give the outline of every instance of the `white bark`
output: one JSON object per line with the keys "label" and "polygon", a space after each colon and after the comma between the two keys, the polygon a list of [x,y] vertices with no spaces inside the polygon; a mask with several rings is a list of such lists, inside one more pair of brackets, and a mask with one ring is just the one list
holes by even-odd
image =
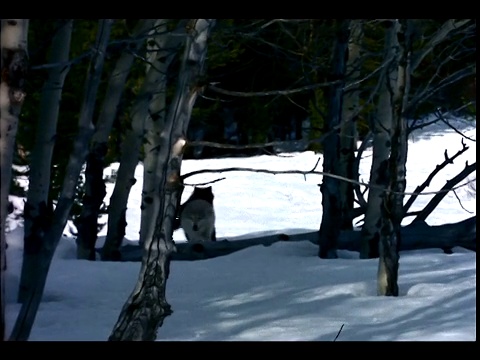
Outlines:
{"label": "white bark", "polygon": [[51,64],[59,64],[48,69],[48,76],[43,87],[40,102],[39,117],[37,123],[38,130],[36,133],[30,168],[29,183],[25,208],[24,250],[20,284],[18,296],[18,301],[23,302],[31,287],[41,260],[38,254],[41,248],[43,232],[47,231],[51,219],[48,215],[50,211],[49,196],[52,160],[56,134],[58,117],[64,82],[70,67],[63,64],[68,63],[73,20],[71,19],[65,21],[53,38],[50,53],[48,60]]}
{"label": "white bark", "polygon": [[214,20],[198,19],[190,21],[187,28],[189,35],[186,45],[175,96],[170,107],[164,130],[161,135],[161,149],[157,166],[156,173],[158,187],[155,192],[154,202],[159,202],[156,206],[159,210],[156,216],[156,226],[153,236],[145,238],[143,259],[137,284],[128,299],[108,340],[146,340],[151,341],[155,340],[158,327],[162,325],[164,318],[172,313],[171,309],[165,298],[166,284],[169,272],[170,256],[175,250],[175,245],[172,238],[173,230],[173,221],[176,213],[177,197],[182,186],[180,178],[180,171],[183,154],[183,149],[186,143],[185,136],[191,116],[191,112],[196,99],[203,87],[198,83],[202,75],[206,54],[207,42],[211,28],[214,24]]}
{"label": "white bark", "polygon": [[120,165],[118,170],[116,183],[110,201],[108,223],[108,230],[104,246],[102,250],[102,260],[118,260],[119,253],[118,251],[125,233],[127,204],[129,195],[131,188],[136,181],[134,177],[135,169],[140,160],[140,151],[144,141],[145,123],[149,115],[151,101],[159,95],[164,85],[166,74],[162,71],[161,64],[162,58],[158,58],[149,68],[144,81],[130,113],[131,121],[131,128],[128,129],[122,146]]}
{"label": "white bark", "polygon": [[380,83],[379,95],[376,116],[373,122],[373,139],[372,162],[370,176],[370,184],[375,185],[369,189],[366,212],[362,229],[362,241],[360,254],[360,258],[369,258],[378,256],[378,243],[380,228],[379,221],[381,218],[381,209],[384,191],[380,186],[386,186],[388,181],[387,175],[388,161],[391,150],[391,137],[393,114],[393,95],[392,90],[396,85],[397,74],[398,70],[396,50],[397,40],[393,25],[385,35],[385,50],[383,66]]}
{"label": "white bark", "polygon": [[[388,31],[395,33],[394,46],[391,53],[396,54],[397,69],[392,68],[391,74],[397,78],[391,89],[392,99],[392,124],[391,151],[387,167],[388,183],[385,190],[392,190],[383,194],[383,200],[381,208],[381,223],[379,245],[379,265],[377,273],[377,294],[385,296],[399,296],[398,283],[399,253],[401,241],[401,222],[403,218],[403,193],[406,188],[407,133],[404,112],[409,89],[409,77],[407,73],[409,66],[409,52],[411,48],[409,27],[407,19],[403,28],[397,19]],[[401,33],[403,41],[397,40]]]}
{"label": "white bark", "polygon": [[155,214],[159,211],[155,208],[152,200],[156,186],[155,170],[160,151],[160,145],[161,133],[165,124],[166,110],[167,73],[169,67],[177,52],[177,50],[185,40],[185,21],[181,20],[176,30],[172,33],[166,33],[167,20],[158,20],[157,29],[160,33],[153,37],[156,49],[151,55],[151,61],[155,67],[163,76],[158,83],[157,91],[153,95],[149,108],[149,113],[145,121],[144,142],[144,158],[143,162],[144,168],[142,196],[140,233],[139,243],[143,244],[147,236],[152,236],[153,232]]}
{"label": "white bark", "polygon": [[[63,86],[66,77],[71,67],[60,64],[66,63],[69,57],[71,34],[73,26],[73,21],[71,18],[64,23],[55,35],[53,39],[50,53],[49,62],[53,64],[57,63],[58,65],[48,70],[48,76],[43,88],[40,103],[39,116],[37,127],[42,131],[37,131],[31,160],[29,187],[27,197],[27,206],[29,206],[30,216],[35,217],[39,215],[39,204],[43,202],[47,204],[49,191],[51,162],[55,141],[57,123]],[[25,233],[28,234],[31,230],[32,225],[29,217],[25,219]]]}
{"label": "white bark", "polygon": [[24,86],[28,63],[28,44],[27,40],[29,19],[1,19],[1,71],[0,94],[0,166],[1,170],[0,221],[0,271],[1,275],[0,282],[0,341],[5,339],[5,272],[7,264],[6,259],[5,225],[7,214],[8,198],[12,173],[11,172],[15,141],[18,125],[20,111],[26,96]]}
{"label": "white bark", "polygon": [[[448,20],[431,38],[425,46],[412,56],[413,20],[387,20],[385,55],[386,63],[381,84],[377,116],[374,127],[374,143],[372,168],[370,184],[383,186],[384,190],[370,188],[365,223],[362,230],[362,240],[360,256],[364,258],[379,256],[379,264],[377,276],[377,290],[379,295],[398,296],[398,274],[399,256],[398,251],[401,245],[401,236],[400,225],[404,215],[403,204],[406,185],[406,164],[408,148],[405,113],[409,99],[410,87],[410,76],[425,57],[436,46],[446,39],[448,34],[458,26],[464,26],[469,20],[458,21]],[[400,32],[403,40],[399,41]],[[376,247],[378,243],[378,256]]]}
{"label": "white bark", "polygon": [[88,147],[93,131],[92,119],[98,88],[100,81],[108,42],[113,21],[112,19],[101,19],[99,23],[99,28],[91,63],[87,72],[84,97],[82,103],[78,124],[79,130],[73,145],[73,149],[68,162],[60,196],[55,209],[52,222],[42,239],[41,248],[38,254],[41,260],[31,287],[23,302],[11,335],[10,340],[28,340],[43,293],[49,269],[54,252],[63,233],[74,198],[77,182],[88,152]]}
{"label": "white bark", "polygon": [[114,70],[110,76],[105,99],[102,105],[98,120],[95,127],[95,132],[92,137],[92,144],[106,143],[110,134],[114,119],[115,119],[125,84],[136,56],[134,52],[138,48],[140,43],[143,42],[141,37],[150,29],[154,26],[154,19],[140,19],[132,33],[131,38],[134,40],[139,37],[135,46],[128,51],[123,51],[116,63]]}
{"label": "white bark", "polygon": [[144,42],[143,37],[146,32],[154,26],[154,19],[141,19],[137,24],[131,36],[133,40],[139,37],[136,43],[132,44],[128,50],[122,52],[109,79],[104,101],[95,128],[95,132],[92,137],[90,152],[87,162],[85,185],[85,194],[82,211],[80,219],[80,226],[77,241],[77,258],[95,260],[95,246],[97,230],[97,223],[98,213],[105,194],[105,186],[102,179],[103,173],[104,161],[107,150],[107,144],[118,109],[128,76],[135,59],[135,55],[134,51]]}

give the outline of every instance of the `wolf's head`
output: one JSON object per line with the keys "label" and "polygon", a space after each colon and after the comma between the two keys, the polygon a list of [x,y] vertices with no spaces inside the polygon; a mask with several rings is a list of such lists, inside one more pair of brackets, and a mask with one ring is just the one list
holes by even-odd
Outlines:
{"label": "wolf's head", "polygon": [[215,212],[212,204],[205,200],[201,199],[195,199],[187,202],[181,214],[180,221],[188,241],[195,242],[211,241],[211,240],[215,241]]}
{"label": "wolf's head", "polygon": [[204,200],[210,203],[211,204],[213,204],[214,195],[213,194],[212,188],[213,187],[210,186],[206,187],[195,187],[193,192],[192,194],[187,201],[198,200]]}
{"label": "wolf's head", "polygon": [[198,200],[202,200],[208,203],[213,206],[213,201],[214,197],[212,187],[208,186],[209,187],[194,187],[193,192],[187,200],[177,208],[177,211],[174,222],[174,228],[175,230],[181,227],[181,223],[180,218],[183,211],[187,205],[193,201]]}

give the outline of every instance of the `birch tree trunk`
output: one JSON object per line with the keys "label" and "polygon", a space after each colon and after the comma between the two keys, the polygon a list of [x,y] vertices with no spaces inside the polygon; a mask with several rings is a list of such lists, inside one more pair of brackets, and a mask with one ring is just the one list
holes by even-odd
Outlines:
{"label": "birch tree trunk", "polygon": [[[377,114],[378,119],[375,120],[373,127],[374,138],[373,143],[373,157],[370,178],[371,185],[386,183],[386,179],[382,179],[382,172],[381,167],[387,168],[387,163],[383,164],[383,161],[389,157],[391,146],[390,136],[392,132],[393,110],[389,109],[392,105],[388,88],[386,83],[382,82],[382,87],[380,91]],[[368,205],[366,211],[362,232],[362,236],[360,258],[373,258],[379,256],[378,247],[380,235],[380,231],[382,195],[383,190],[376,188],[370,188],[368,196]],[[467,19],[456,20],[448,19],[434,34],[428,37],[429,39],[423,47],[408,55],[409,56],[408,67],[405,74],[407,82],[404,84],[406,88],[402,90],[405,103],[407,103],[404,108],[411,107],[411,101],[408,100],[409,94],[409,78],[416,70],[426,56],[432,52],[435,47],[442,44],[454,30],[458,30],[471,22]],[[398,166],[405,167],[401,163],[406,160],[408,144],[404,138],[405,144],[403,145],[405,149],[399,151],[405,158],[401,160]],[[409,28],[408,32],[412,31],[412,22],[422,20],[408,20]],[[382,76],[385,76],[389,69],[384,67]],[[394,81],[389,86],[397,86]],[[386,44],[384,48],[388,49],[390,45]],[[396,80],[397,75],[392,74]],[[418,36],[425,36],[425,34],[420,34]],[[377,121],[381,118],[381,122]]]}
{"label": "birch tree trunk", "polygon": [[[165,78],[166,74],[160,70],[165,70],[161,62],[165,58],[158,58],[149,68],[144,82],[141,88],[130,113],[131,121],[131,126],[127,131],[122,147],[120,164],[114,189],[110,201],[108,212],[108,229],[106,239],[101,254],[102,260],[111,260],[116,261],[120,260],[120,256],[119,247],[121,246],[125,233],[125,229],[127,225],[126,215],[128,200],[131,188],[136,182],[134,175],[137,166],[140,160],[140,151],[144,141],[145,123],[149,115],[151,101],[158,95],[164,86]],[[156,20],[155,25],[164,24],[164,20]]]}
{"label": "birch tree trunk", "polygon": [[[401,223],[404,214],[403,209],[404,194],[406,187],[407,134],[406,121],[404,114],[409,88],[408,63],[407,58],[410,54],[405,50],[410,48],[409,40],[408,19],[406,23],[407,30],[397,20],[392,22],[390,31],[395,34],[392,51],[396,52],[397,70],[392,68],[390,85],[394,85],[391,89],[392,106],[392,123],[391,152],[388,162],[388,190],[383,196],[382,217],[379,246],[379,265],[377,275],[377,294],[385,296],[398,296],[398,281],[399,251],[401,244]],[[404,41],[399,41],[397,37],[402,37]]]}
{"label": "birch tree trunk", "polygon": [[180,172],[186,133],[195,101],[199,93],[203,88],[202,79],[207,48],[207,42],[211,29],[216,21],[209,19],[196,19],[189,22],[186,29],[188,35],[178,81],[176,92],[170,108],[164,129],[161,135],[161,148],[156,173],[158,187],[155,192],[153,201],[158,203],[159,212],[154,219],[156,223],[155,230],[152,237],[146,237],[144,244],[144,253],[138,281],[133,291],[126,302],[108,340],[138,340],[151,341],[155,340],[158,328],[162,325],[165,318],[172,313],[171,307],[166,300],[165,293],[169,271],[171,254],[176,251],[172,238],[173,230],[173,223],[176,211],[178,194],[183,186],[180,179]]}
{"label": "birch tree trunk", "polygon": [[[339,175],[349,179],[358,179],[358,171],[355,173],[355,158],[356,142],[358,137],[357,132],[357,123],[360,100],[360,89],[358,83],[343,93],[342,116],[340,131],[340,148],[338,166]],[[354,82],[358,81],[360,76],[361,42],[363,35],[363,27],[362,20],[352,20],[350,24],[350,37],[348,47],[348,56],[346,72],[350,80]],[[353,183],[341,181],[339,185],[341,216],[341,221],[340,226],[341,230],[353,230],[354,188]]]}
{"label": "birch tree trunk", "polygon": [[[323,164],[323,171],[334,174],[339,174],[340,145],[339,130],[334,130],[340,124],[342,116],[342,110],[343,92],[349,36],[350,34],[349,27],[351,20],[340,20],[339,28],[334,49],[332,76],[332,80],[342,80],[339,84],[333,85],[329,88],[329,98],[327,118],[325,122],[325,132],[333,131],[325,139],[324,143]],[[330,177],[324,176],[320,187],[322,195],[322,219],[319,232],[319,258],[337,258],[336,252],[342,214],[340,188],[340,180]]]}
{"label": "birch tree trunk", "polygon": [[379,95],[376,116],[373,122],[373,138],[372,161],[370,176],[370,184],[375,186],[369,188],[366,213],[364,219],[364,224],[361,231],[362,235],[360,254],[361,259],[379,257],[379,246],[383,201],[386,187],[388,186],[388,161],[391,150],[391,138],[393,115],[392,103],[393,99],[392,89],[394,89],[398,70],[398,64],[395,51],[395,47],[397,44],[395,26],[390,26],[385,31],[385,39],[383,68],[381,73]]}
{"label": "birch tree trunk", "polygon": [[144,42],[143,37],[147,31],[153,27],[154,19],[140,19],[132,34],[132,40],[138,39],[132,42],[127,49],[122,52],[109,79],[105,97],[92,139],[85,172],[85,193],[82,203],[82,211],[77,225],[78,229],[77,244],[77,258],[82,259],[95,260],[96,255],[95,246],[97,235],[98,218],[103,200],[106,194],[106,188],[103,179],[103,172],[105,165],[105,158],[107,151],[107,143],[118,109],[125,85],[137,52]]}
{"label": "birch tree trunk", "polygon": [[35,318],[43,293],[49,269],[53,255],[64,230],[74,199],[77,182],[88,152],[88,147],[93,131],[92,119],[98,87],[100,82],[107,46],[113,21],[112,19],[103,19],[99,21],[99,26],[91,60],[86,79],[84,96],[78,122],[79,130],[73,145],[73,150],[68,162],[60,196],[53,214],[53,219],[50,226],[43,236],[37,256],[41,259],[38,262],[39,266],[31,281],[10,337],[11,340],[28,340]]}
{"label": "birch tree trunk", "polygon": [[163,75],[159,80],[156,91],[153,95],[149,108],[149,112],[145,121],[144,142],[144,158],[143,163],[144,167],[142,197],[140,232],[139,242],[142,246],[148,236],[152,236],[154,226],[149,226],[156,223],[152,221],[158,212],[158,208],[155,210],[153,199],[156,186],[156,169],[161,147],[161,133],[165,124],[166,108],[167,75],[168,69],[179,49],[185,39],[185,30],[186,20],[180,20],[175,31],[167,33],[167,20],[159,20],[156,27],[157,35],[152,36],[155,46],[151,55],[151,62],[156,69]]}
{"label": "birch tree trunk", "polygon": [[0,155],[1,177],[0,222],[0,270],[1,274],[0,283],[0,340],[4,341],[6,336],[5,331],[5,272],[7,264],[6,259],[6,249],[5,228],[7,213],[8,198],[12,173],[11,173],[16,136],[20,112],[26,95],[25,90],[25,80],[28,68],[28,43],[27,39],[29,19],[1,19],[1,71],[0,94]]}
{"label": "birch tree trunk", "polygon": [[33,280],[42,260],[38,255],[41,250],[43,235],[51,225],[53,209],[49,199],[52,159],[54,149],[59,110],[64,82],[70,68],[67,64],[69,57],[73,19],[57,21],[59,28],[52,40],[49,62],[56,65],[48,70],[48,75],[41,93],[40,108],[34,147],[31,154],[32,158],[30,168],[29,184],[26,203],[24,209],[24,244],[23,259],[18,297],[18,302],[22,303],[31,289]]}
{"label": "birch tree trunk", "polygon": [[[379,266],[377,276],[377,291],[379,295],[398,296],[398,281],[399,249],[401,245],[401,222],[404,216],[404,194],[406,187],[406,165],[408,148],[405,112],[408,106],[410,87],[410,77],[423,58],[455,28],[451,20],[447,21],[431,38],[430,42],[413,57],[412,52],[414,31],[413,20],[402,20],[403,27],[398,20],[383,21],[386,26],[385,67],[381,84],[380,98],[378,108],[379,118],[375,123],[375,129],[378,123],[390,130],[390,140],[385,139],[390,151],[382,151],[383,157],[380,162],[375,156],[376,146],[382,146],[381,142],[374,143],[374,161],[379,161],[375,172],[372,164],[371,183],[383,186],[385,190],[377,190],[370,188],[368,204],[364,227],[362,231],[361,258],[374,257],[378,245]],[[468,22],[461,21],[456,24],[462,26]],[[375,192],[375,198],[369,198]],[[379,209],[376,203],[380,203]]]}

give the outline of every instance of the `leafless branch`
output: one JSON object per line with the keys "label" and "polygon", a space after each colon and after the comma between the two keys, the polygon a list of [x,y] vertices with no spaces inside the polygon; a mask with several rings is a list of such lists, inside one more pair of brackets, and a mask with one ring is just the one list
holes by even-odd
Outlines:
{"label": "leafless branch", "polygon": [[436,207],[439,203],[445,196],[448,192],[464,186],[468,186],[470,181],[461,185],[455,186],[464,179],[470,174],[474,171],[476,171],[476,162],[470,165],[466,161],[465,168],[461,172],[451,179],[447,181],[445,185],[436,194],[413,221],[414,222],[418,222],[425,221],[426,219]]}
{"label": "leafless branch", "polygon": [[261,23],[266,20],[262,20],[251,22],[253,23],[247,26],[250,27],[255,27],[257,28],[253,31],[247,33],[245,32],[235,33],[238,35],[249,37],[254,37],[258,36],[259,32],[264,29],[276,23],[297,23],[310,21],[312,19],[272,19],[259,26],[256,25],[262,24]]}
{"label": "leafless branch", "polygon": [[434,124],[440,120],[437,118],[434,119],[429,121],[421,122],[420,124],[416,125],[419,121],[419,119],[415,119],[412,123],[408,128],[407,133],[409,134],[416,130],[421,129],[430,125]]}
{"label": "leafless branch", "polygon": [[[221,94],[226,95],[240,97],[262,97],[267,96],[286,95],[290,95],[314,89],[336,85],[342,82],[342,80],[333,80],[335,81],[330,81],[308,85],[292,89],[286,90],[256,91],[248,92],[236,91],[228,90],[217,87],[213,82],[208,85],[208,89]],[[384,64],[373,71],[363,78],[351,83],[345,84],[344,90],[347,90],[358,85],[372,77],[381,70]]]}
{"label": "leafless branch", "polygon": [[[353,173],[358,175],[361,158],[364,151],[370,143],[373,137],[373,133],[370,131],[366,136],[358,149],[357,154],[355,158],[353,168],[354,166]],[[364,197],[364,195],[367,189],[365,189],[365,192],[362,192],[358,184],[354,184],[353,188],[356,196],[357,197],[357,201],[361,208],[366,209],[367,207],[367,202]]]}
{"label": "leafless branch", "polygon": [[[420,123],[420,119],[415,119],[409,124],[408,129],[408,134],[409,134],[416,130],[424,128],[428,126],[436,123],[441,120],[440,117],[446,118],[447,115],[456,113],[473,104],[474,102],[471,101],[467,103],[462,105],[455,109],[449,111],[443,112],[440,111],[442,110],[436,110],[438,111],[433,113],[438,116],[433,119],[428,121],[421,121]],[[465,136],[464,134],[460,134],[464,137],[472,141],[477,141],[475,140]],[[451,126],[451,124],[447,125]]]}
{"label": "leafless branch", "polygon": [[476,74],[476,65],[471,65],[464,68],[453,73],[446,77],[435,86],[432,85],[433,79],[439,76],[437,68],[437,73],[433,75],[429,82],[425,85],[422,91],[411,99],[408,104],[405,111],[406,113],[410,113],[414,107],[423,102],[447,86],[459,81],[464,78]]}
{"label": "leafless branch", "polygon": [[63,62],[51,63],[44,64],[40,65],[31,66],[30,68],[31,70],[35,70],[48,69],[58,67],[69,67],[75,64],[80,63],[83,59],[87,58],[93,54],[93,49],[91,49],[71,60]]}
{"label": "leafless branch", "polygon": [[[414,192],[402,192],[385,189],[383,186],[370,184],[358,181],[334,174],[315,170],[320,161],[320,157],[312,170],[305,171],[299,170],[279,170],[257,169],[241,167],[236,167],[213,169],[205,169],[193,171],[185,174],[180,177],[184,180],[189,177],[200,174],[211,173],[238,172],[250,172],[265,173],[274,175],[283,174],[296,174],[305,176],[309,175],[318,175],[325,176],[371,188],[378,189],[388,193],[407,195],[436,195],[446,193],[465,186],[468,184],[463,184],[451,187],[445,187],[438,191],[418,193]],[[472,166],[476,167],[476,163]]]}
{"label": "leafless branch", "polygon": [[342,324],[338,332],[333,341],[335,342],[339,336],[344,326],[344,324]]}
{"label": "leafless branch", "polygon": [[[260,149],[269,147],[282,146],[289,142],[302,141],[300,140],[293,140],[291,141],[276,141],[260,143],[249,144],[239,145],[220,143],[208,141],[195,141],[187,142],[186,146],[191,147],[200,146],[216,148],[237,150],[256,149]],[[339,124],[327,132],[316,138],[305,142],[306,146],[317,143],[323,143],[324,139],[334,132],[338,130],[343,124]],[[347,121],[353,121],[352,119]]]}
{"label": "leafless branch", "polygon": [[476,142],[476,139],[471,138],[465,135],[448,122],[441,113],[441,112],[437,110],[435,113],[435,115],[437,115],[439,119],[449,127],[455,131],[456,133],[460,135],[464,138],[473,142]]}
{"label": "leafless branch", "polygon": [[463,205],[460,198],[458,196],[456,192],[457,191],[453,191],[453,193],[458,201],[460,206],[464,210],[468,213],[473,214],[474,212],[467,210]]}
{"label": "leafless branch", "polygon": [[[436,165],[435,169],[430,173],[425,181],[415,189],[415,193],[421,193],[425,188],[429,186],[433,178],[444,168],[449,164],[453,164],[453,161],[458,157],[470,148],[464,144],[463,138],[461,142],[462,144],[462,149],[458,151],[454,156],[448,158],[447,150],[445,150],[445,159],[440,165]],[[412,195],[405,204],[403,208],[403,212],[406,213],[417,198],[417,195]]]}
{"label": "leafless branch", "polygon": [[414,211],[410,212],[404,214],[403,217],[404,218],[412,216],[416,216],[420,214],[421,212],[419,209],[418,211]]}
{"label": "leafless branch", "polygon": [[422,48],[422,51],[416,53],[412,61],[411,68],[413,72],[419,65],[426,56],[441,42],[445,40],[450,33],[454,30],[459,28],[464,25],[468,23],[471,19],[464,19],[456,21],[453,19],[448,19],[441,27],[431,38],[428,44]]}
{"label": "leafless branch", "polygon": [[266,27],[271,25],[271,24],[279,22],[280,23],[289,23],[296,22],[294,23],[305,22],[310,21],[310,19],[273,19],[268,22],[260,27],[261,29],[266,28]]}
{"label": "leafless branch", "polygon": [[234,96],[241,97],[258,97],[280,95],[290,95],[301,92],[334,85],[341,83],[341,80],[337,80],[333,81],[313,84],[293,89],[287,90],[274,90],[270,91],[250,92],[232,91],[223,89],[216,86],[212,84],[208,85],[208,89],[224,95]]}
{"label": "leafless branch", "polygon": [[194,141],[190,142],[187,142],[187,146],[190,147],[199,146],[203,146],[215,148],[230,149],[238,150],[255,149],[259,149],[267,147],[284,145],[286,141],[276,141],[263,143],[259,143],[240,145],[228,144],[206,141]]}
{"label": "leafless branch", "polygon": [[[270,142],[249,144],[239,145],[220,143],[208,141],[189,141],[185,146],[191,147],[200,146],[216,148],[237,150],[256,149],[260,149],[268,147],[283,146],[289,141],[274,141]],[[317,143],[322,143],[329,135],[338,130],[344,125],[349,122],[354,121],[355,116],[360,112],[358,110],[351,118],[332,128],[332,129],[318,137],[305,142],[305,147]],[[293,140],[293,142],[298,141],[302,141],[300,140]]]}
{"label": "leafless branch", "polygon": [[226,179],[227,178],[223,177],[221,178],[207,182],[202,183],[190,184],[185,184],[184,182],[184,186],[193,186],[191,187],[199,186],[203,186],[215,183]]}
{"label": "leafless branch", "polygon": [[[56,67],[66,67],[74,65],[79,63],[86,58],[90,57],[94,51],[94,49],[90,49],[81,54],[75,58],[65,62],[50,63],[31,66],[30,69],[33,70],[37,70],[48,69]],[[144,41],[153,35],[148,33],[149,31],[154,30],[154,34],[157,35],[161,33],[153,27],[152,29],[148,29],[138,36],[132,38],[128,38],[112,41],[108,43],[107,51],[109,48],[122,46],[126,51],[130,51],[127,45],[133,43]],[[185,19],[181,19],[177,28],[170,33],[175,36],[185,36],[185,33],[181,31],[185,23]],[[150,63],[147,59],[136,52],[131,52],[135,57],[145,62]],[[170,49],[162,48],[162,51],[177,51],[179,48],[174,48]],[[158,51],[158,49],[153,49],[150,51]]]}

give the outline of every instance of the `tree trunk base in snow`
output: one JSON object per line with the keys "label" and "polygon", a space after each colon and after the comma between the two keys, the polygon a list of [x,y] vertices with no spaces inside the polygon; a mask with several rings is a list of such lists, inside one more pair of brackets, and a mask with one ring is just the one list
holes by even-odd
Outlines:
{"label": "tree trunk base in snow", "polygon": [[[401,227],[402,240],[399,251],[415,250],[433,248],[438,248],[446,250],[456,247],[462,247],[476,252],[476,215],[461,222],[436,226],[430,226],[425,223],[420,223]],[[302,241],[307,240],[318,245],[318,231],[313,231],[291,235],[278,234],[239,240],[220,240],[203,244],[181,243],[176,244],[177,252],[172,254],[172,260],[199,260],[223,256],[253,246],[259,245],[268,246],[280,241]],[[360,231],[341,231],[337,249],[355,251],[360,251]],[[135,245],[126,245],[121,248],[121,261],[141,261],[143,253],[142,247]]]}

